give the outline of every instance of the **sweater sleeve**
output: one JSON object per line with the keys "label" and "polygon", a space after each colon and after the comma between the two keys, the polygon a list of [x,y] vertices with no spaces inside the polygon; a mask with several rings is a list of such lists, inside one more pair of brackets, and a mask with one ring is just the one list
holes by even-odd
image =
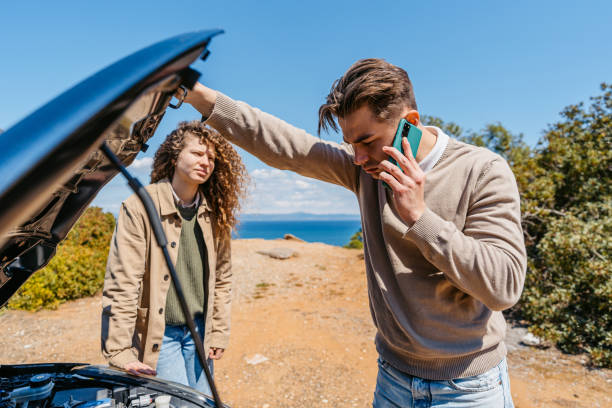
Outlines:
{"label": "sweater sleeve", "polygon": [[514,176],[506,162],[499,157],[490,161],[481,174],[473,192],[463,231],[459,230],[454,223],[447,221],[428,209],[406,233],[404,237],[414,242],[426,259],[440,270],[452,284],[480,301],[492,310],[504,310],[515,304],[519,299],[524,283],[526,268],[526,254],[520,220],[520,199]]}
{"label": "sweater sleeve", "polygon": [[357,191],[359,167],[353,164],[353,152],[351,146],[322,140],[275,117],[250,106],[243,102],[235,101],[221,93],[217,93],[217,99],[212,113],[205,123],[213,127],[229,140],[257,157],[270,166],[284,170],[290,170],[304,176],[336,184],[345,187],[353,192]]}

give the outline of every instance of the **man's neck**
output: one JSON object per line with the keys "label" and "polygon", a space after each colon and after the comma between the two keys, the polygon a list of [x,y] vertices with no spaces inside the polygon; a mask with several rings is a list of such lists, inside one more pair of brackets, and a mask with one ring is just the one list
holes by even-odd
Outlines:
{"label": "man's neck", "polygon": [[419,128],[422,132],[421,140],[420,141],[419,146],[415,160],[419,162],[422,160],[431,152],[435,145],[437,140],[437,133],[435,130],[428,127],[424,127],[419,126]]}
{"label": "man's neck", "polygon": [[191,183],[187,183],[175,175],[172,180],[171,184],[174,191],[179,198],[183,204],[191,204],[195,200],[199,185]]}

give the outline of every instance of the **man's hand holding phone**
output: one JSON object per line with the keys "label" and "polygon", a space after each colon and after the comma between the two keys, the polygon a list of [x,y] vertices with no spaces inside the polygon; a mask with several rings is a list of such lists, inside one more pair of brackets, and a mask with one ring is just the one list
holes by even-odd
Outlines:
{"label": "man's hand holding phone", "polygon": [[412,226],[420,217],[424,212],[426,208],[424,197],[425,174],[417,162],[412,152],[411,146],[407,137],[401,137],[401,145],[403,152],[392,146],[384,146],[382,151],[391,157],[398,165],[393,164],[388,160],[383,160],[380,164],[384,170],[379,176],[393,192],[393,198],[399,215],[408,225]]}

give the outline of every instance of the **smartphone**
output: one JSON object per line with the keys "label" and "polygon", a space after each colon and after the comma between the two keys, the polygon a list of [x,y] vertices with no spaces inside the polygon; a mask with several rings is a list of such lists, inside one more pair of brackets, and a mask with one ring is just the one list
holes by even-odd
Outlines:
{"label": "smartphone", "polygon": [[[407,138],[410,146],[413,157],[416,157],[422,134],[422,131],[402,118],[399,123],[392,145],[403,154],[405,154],[402,144],[402,140],[405,136]],[[402,169],[393,157],[389,157],[388,161]],[[383,182],[384,186],[389,189],[392,189],[387,184]]]}

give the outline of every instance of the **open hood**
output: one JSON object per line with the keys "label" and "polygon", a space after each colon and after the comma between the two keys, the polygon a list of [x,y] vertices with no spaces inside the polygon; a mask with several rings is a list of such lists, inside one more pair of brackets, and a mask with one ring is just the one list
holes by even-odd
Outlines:
{"label": "open hood", "polygon": [[146,150],[146,142],[155,132],[175,92],[182,85],[191,89],[200,74],[188,67],[199,58],[207,58],[207,47],[212,38],[223,31],[213,30],[185,34],[168,39],[141,50],[109,66],[60,95],[0,135],[0,257],[0,307],[4,304],[33,273],[46,265],[54,255],[59,242],[63,240],[101,188],[116,175],[117,171],[99,149],[103,141],[128,166],[141,150]]}

